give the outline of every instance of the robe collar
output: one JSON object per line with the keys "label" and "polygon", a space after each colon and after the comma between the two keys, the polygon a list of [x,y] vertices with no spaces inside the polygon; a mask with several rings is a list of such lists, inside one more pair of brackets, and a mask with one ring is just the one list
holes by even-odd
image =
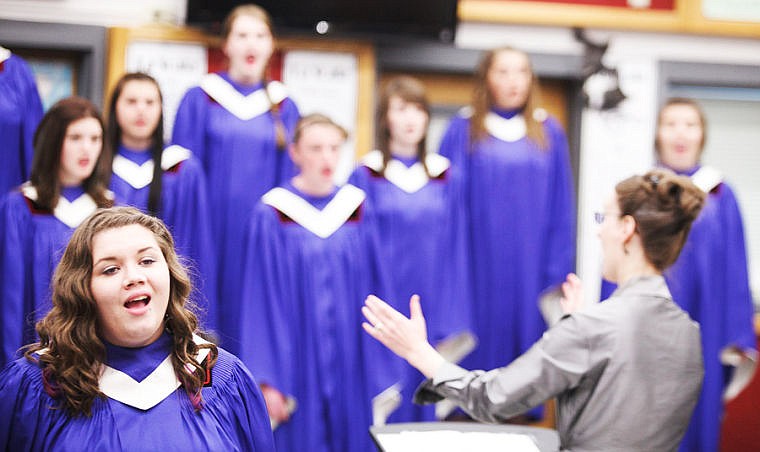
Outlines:
{"label": "robe collar", "polygon": [[687,170],[681,171],[673,169],[666,165],[662,164],[660,165],[671,170],[680,175],[684,175],[690,177],[691,181],[701,190],[706,193],[710,193],[723,182],[723,174],[714,167],[708,166],[697,165]]}
{"label": "robe collar", "polygon": [[11,54],[10,50],[7,49],[1,46],[0,47],[0,64],[10,58]]}
{"label": "robe collar", "polygon": [[720,171],[713,167],[707,166],[702,166],[691,175],[692,182],[705,193],[709,193],[715,189],[719,185],[723,182],[723,175]]}
{"label": "robe collar", "polygon": [[[97,209],[97,205],[92,197],[85,192],[72,201],[70,201],[63,196],[59,196],[58,202],[52,214],[60,221],[71,228],[75,228],[93,212]],[[29,182],[25,182],[21,187],[22,194],[27,198],[33,201],[38,201],[38,194],[36,188]]]}
{"label": "robe collar", "polygon": [[498,108],[492,108],[492,112],[496,113],[496,114],[505,119],[510,119],[519,114],[523,111],[522,110],[521,108],[506,109]]}
{"label": "robe collar", "polygon": [[[420,190],[429,182],[430,178],[425,172],[423,165],[418,161],[410,166],[395,158],[393,158],[387,163],[384,174],[385,178],[400,189],[408,193],[414,193]],[[438,154],[426,154],[425,161],[431,177],[438,177],[450,167],[450,161],[445,157]],[[367,167],[378,173],[382,170],[383,160],[382,152],[378,150],[373,150],[364,156],[362,160],[362,164]]]}
{"label": "robe collar", "polygon": [[510,142],[515,142],[525,137],[527,129],[525,120],[522,113],[515,115],[508,119],[491,111],[486,114],[484,120],[484,124],[486,129],[490,135],[503,141]]}
{"label": "robe collar", "polygon": [[[99,388],[107,397],[141,410],[147,410],[157,405],[176,391],[181,385],[172,365],[170,351],[171,341],[167,342],[160,339],[144,348],[154,348],[154,350],[148,350],[148,354],[155,354],[163,349],[166,356],[157,367],[140,381],[135,380],[129,373],[135,374],[136,368],[123,367],[124,371],[116,369],[106,364],[103,367],[103,371],[99,379]],[[202,364],[211,350],[204,348],[199,351],[198,355],[194,358],[198,364]],[[193,340],[197,345],[208,344],[208,342],[196,335],[193,335]]]}
{"label": "robe collar", "polygon": [[[524,112],[512,113],[507,114],[505,109],[500,116],[499,112],[489,111],[484,118],[484,125],[487,132],[492,136],[503,141],[510,142],[514,142],[519,140],[526,136],[527,128],[524,116]],[[542,123],[548,119],[548,112],[542,108],[535,108],[532,113],[533,119]],[[464,118],[471,118],[473,113],[473,108],[469,105],[459,110],[458,114]]]}
{"label": "robe collar", "polygon": [[342,226],[360,206],[366,197],[364,191],[350,184],[346,184],[339,189],[328,203],[321,210],[312,205],[308,200],[286,188],[280,187],[273,188],[262,197],[262,202],[278,210],[303,227],[321,238],[328,238]]}
{"label": "robe collar", "polygon": [[229,82],[216,73],[206,74],[201,81],[200,86],[202,90],[223,107],[241,120],[249,120],[269,111],[273,103],[277,104],[283,101],[287,96],[286,89],[282,83],[275,81],[269,82],[265,88],[259,89],[247,95],[242,94]]}
{"label": "robe collar", "polygon": [[[167,355],[154,370],[139,382],[126,373],[111,367],[107,364],[103,364],[103,370],[99,378],[99,389],[108,397],[135,408],[146,411],[157,405],[168,397],[182,385],[177,378],[171,362],[171,341],[166,349],[167,342],[163,335],[159,340],[141,349],[153,349],[146,352],[150,354],[154,354],[164,348]],[[198,364],[202,364],[210,352],[209,348],[199,349],[198,355],[194,358]],[[210,344],[209,342],[194,334],[193,339],[196,345]],[[38,354],[47,353],[47,349],[41,349]],[[123,352],[128,349],[119,347]],[[129,373],[130,369],[124,368]],[[138,350],[138,354],[143,350]]]}
{"label": "robe collar", "polygon": [[[153,178],[154,162],[150,159],[141,164],[136,163],[126,156],[119,153],[114,158],[112,166],[113,173],[117,175],[135,189],[139,189],[143,188],[151,183]],[[161,164],[162,170],[166,171],[185,160],[189,159],[192,154],[189,150],[178,145],[173,145],[166,148],[162,153]]]}
{"label": "robe collar", "polygon": [[164,331],[159,338],[149,345],[135,348],[118,346],[103,340],[106,350],[105,365],[125,373],[137,382],[143,381],[165,358],[172,351],[172,336]]}

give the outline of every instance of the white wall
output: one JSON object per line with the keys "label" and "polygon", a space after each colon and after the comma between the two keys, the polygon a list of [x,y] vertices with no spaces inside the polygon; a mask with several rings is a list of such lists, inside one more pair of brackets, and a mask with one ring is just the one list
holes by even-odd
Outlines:
{"label": "white wall", "polygon": [[0,19],[43,22],[70,23],[109,26],[136,26],[156,22],[175,24],[184,24],[186,0],[0,0]]}

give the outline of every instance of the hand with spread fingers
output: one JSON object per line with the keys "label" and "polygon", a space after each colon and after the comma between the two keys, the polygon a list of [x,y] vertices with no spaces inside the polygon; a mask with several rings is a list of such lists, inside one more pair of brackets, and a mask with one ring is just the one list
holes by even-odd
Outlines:
{"label": "hand with spread fingers", "polygon": [[427,377],[432,378],[438,368],[446,360],[427,342],[427,330],[418,295],[413,295],[410,300],[410,319],[405,316],[374,295],[369,295],[365,301],[362,312],[367,321],[362,324],[365,331],[392,351],[397,355],[403,358]]}

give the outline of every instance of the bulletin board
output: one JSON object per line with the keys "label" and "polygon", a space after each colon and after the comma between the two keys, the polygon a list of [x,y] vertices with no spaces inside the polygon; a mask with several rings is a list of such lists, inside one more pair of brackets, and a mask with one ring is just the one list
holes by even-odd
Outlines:
{"label": "bulletin board", "polygon": [[555,26],[588,27],[719,35],[743,37],[760,37],[760,18],[753,13],[760,10],[760,2],[756,0],[517,0],[460,0],[458,13],[460,20],[478,22],[493,22]]}
{"label": "bulletin board", "polygon": [[[376,65],[373,47],[369,43],[337,41],[328,39],[284,38],[277,40],[277,50],[270,65],[270,78],[285,82],[290,96],[295,100],[302,114],[319,111],[332,117],[349,131],[351,155],[343,164],[352,166],[355,158],[371,149],[373,141],[373,120]],[[190,28],[163,26],[147,26],[135,28],[109,28],[108,64],[105,87],[108,94],[120,76],[126,71],[146,71],[159,81],[164,96],[165,120],[169,131],[179,102],[187,89],[198,84],[203,75],[223,68],[223,56],[220,51],[221,39]]]}

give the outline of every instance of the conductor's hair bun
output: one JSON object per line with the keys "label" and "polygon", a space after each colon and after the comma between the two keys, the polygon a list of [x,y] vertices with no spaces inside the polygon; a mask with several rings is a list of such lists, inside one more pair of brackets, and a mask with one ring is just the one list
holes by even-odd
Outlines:
{"label": "conductor's hair bun", "polygon": [[663,270],[675,262],[686,239],[693,222],[698,216],[705,202],[706,195],[687,177],[678,175],[666,169],[654,169],[643,175],[631,177],[619,183],[616,187],[619,205],[622,213],[634,217],[646,256],[656,268]]}

